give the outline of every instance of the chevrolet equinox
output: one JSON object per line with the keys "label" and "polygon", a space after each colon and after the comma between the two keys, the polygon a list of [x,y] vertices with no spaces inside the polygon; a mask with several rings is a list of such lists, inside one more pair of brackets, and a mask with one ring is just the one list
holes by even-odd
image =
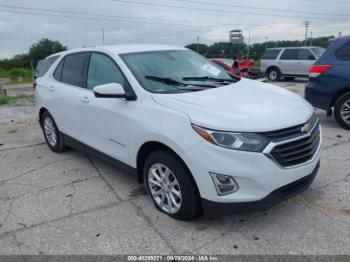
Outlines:
{"label": "chevrolet equinox", "polygon": [[34,83],[38,118],[47,144],[53,152],[63,152],[67,146],[81,150],[118,166],[126,172],[135,174],[140,182],[144,181],[148,192],[156,208],[174,219],[191,220],[201,212],[209,216],[220,216],[232,213],[245,212],[268,208],[307,189],[318,171],[321,146],[321,128],[310,104],[294,93],[272,85],[233,76],[197,53],[181,47],[150,45],[117,45],[76,49],[52,55],[41,62],[40,73]]}

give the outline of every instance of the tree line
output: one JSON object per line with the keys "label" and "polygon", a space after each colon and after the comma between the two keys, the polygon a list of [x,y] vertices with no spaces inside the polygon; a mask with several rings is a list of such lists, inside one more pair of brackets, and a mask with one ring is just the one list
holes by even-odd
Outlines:
{"label": "tree line", "polygon": [[[226,58],[246,58],[249,52],[249,58],[259,59],[266,49],[266,48],[279,47],[296,47],[305,46],[305,41],[297,40],[281,40],[279,41],[269,41],[262,43],[256,43],[249,46],[245,43],[239,44],[234,44],[226,42],[217,42],[210,45],[199,43],[198,46],[198,53],[199,53],[209,58],[219,57]],[[311,38],[307,40],[307,45],[318,46],[326,48],[328,47],[330,38],[331,40],[335,36],[323,36],[325,37]],[[193,43],[186,46],[188,48],[192,50],[197,52],[197,43]]]}
{"label": "tree line", "polygon": [[31,64],[35,67],[38,61],[54,53],[62,51],[67,50],[67,47],[62,44],[58,41],[54,41],[47,38],[42,38],[39,42],[35,43],[29,47],[28,53],[15,55],[13,58],[7,59],[9,58],[0,59],[0,68],[4,69],[23,68],[31,68]]}
{"label": "tree line", "polygon": [[[201,44],[203,43],[198,44],[198,52],[203,55],[209,58],[217,57],[230,58],[238,58],[247,57],[249,50],[249,57],[255,59],[259,59],[265,50],[272,47],[296,47],[305,45],[305,41],[296,40],[292,41],[288,40],[282,40],[280,41],[270,41],[262,43],[256,43],[249,46],[245,43],[239,44],[234,44],[226,42],[217,42],[211,45]],[[23,68],[31,68],[32,64],[35,67],[38,61],[54,53],[66,50],[68,48],[58,41],[51,40],[47,38],[44,38],[30,46],[28,53],[16,55],[12,58],[8,59],[0,59],[0,68],[4,69]],[[326,37],[321,37],[309,39],[307,45],[321,46],[325,48],[328,46],[330,38],[331,40],[335,36],[324,36]],[[188,48],[197,51],[197,43],[193,43],[186,46]]]}

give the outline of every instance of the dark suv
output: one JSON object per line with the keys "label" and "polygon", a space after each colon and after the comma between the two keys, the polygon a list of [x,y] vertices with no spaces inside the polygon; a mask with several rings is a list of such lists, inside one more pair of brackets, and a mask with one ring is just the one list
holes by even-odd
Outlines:
{"label": "dark suv", "polygon": [[328,115],[331,115],[333,107],[336,121],[343,127],[350,130],[350,36],[343,37],[331,40],[330,45],[320,58],[316,62],[314,66],[310,69],[309,80],[305,90],[305,97],[313,106],[327,111]]}

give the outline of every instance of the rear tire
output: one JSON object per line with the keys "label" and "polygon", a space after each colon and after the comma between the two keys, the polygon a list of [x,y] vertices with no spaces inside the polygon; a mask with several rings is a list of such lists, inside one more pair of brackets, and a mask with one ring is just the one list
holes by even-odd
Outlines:
{"label": "rear tire", "polygon": [[49,112],[45,111],[42,115],[41,120],[41,125],[43,132],[45,140],[49,148],[54,152],[58,153],[62,152],[66,150],[66,147],[64,143],[62,135],[59,130],[53,118]]}
{"label": "rear tire", "polygon": [[273,81],[278,81],[281,77],[281,73],[279,69],[275,67],[271,68],[270,68],[267,73],[267,75],[269,80],[275,82]]}
{"label": "rear tire", "polygon": [[336,102],[334,106],[334,116],[339,125],[346,129],[350,129],[350,92],[348,92],[341,96]]}
{"label": "rear tire", "polygon": [[196,187],[190,173],[181,160],[172,153],[163,150],[151,153],[146,159],[143,172],[145,184],[148,192],[156,208],[167,215],[175,219],[180,220],[189,221],[193,219],[198,215],[200,208],[200,202]]}

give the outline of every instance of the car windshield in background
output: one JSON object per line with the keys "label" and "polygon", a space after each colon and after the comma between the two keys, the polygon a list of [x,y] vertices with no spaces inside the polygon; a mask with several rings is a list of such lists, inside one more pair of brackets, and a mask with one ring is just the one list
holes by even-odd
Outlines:
{"label": "car windshield in background", "polygon": [[320,56],[324,53],[325,49],[320,47],[316,47],[318,48],[311,48],[311,49],[313,52],[317,57],[317,58],[322,57]]}
{"label": "car windshield in background", "polygon": [[156,51],[137,53],[122,54],[121,57],[138,80],[142,87],[153,93],[174,93],[194,91],[198,91],[230,84],[238,80],[216,65],[200,55],[192,51],[186,50],[174,50],[172,51]]}

